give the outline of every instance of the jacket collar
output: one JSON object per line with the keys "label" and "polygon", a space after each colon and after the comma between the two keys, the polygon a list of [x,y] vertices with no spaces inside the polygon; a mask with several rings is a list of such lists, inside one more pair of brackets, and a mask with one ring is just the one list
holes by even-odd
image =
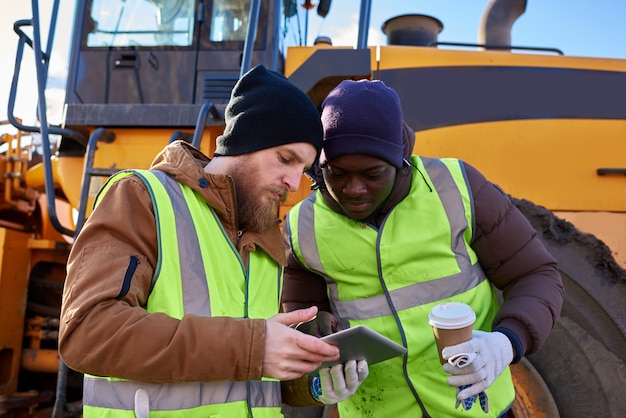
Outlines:
{"label": "jacket collar", "polygon": [[204,167],[211,159],[186,142],[181,140],[172,142],[157,155],[152,164],[151,169],[164,171],[178,181],[190,187],[201,195],[208,205],[214,209],[224,229],[246,263],[247,263],[247,252],[256,250],[256,246],[260,246],[265,251],[281,265],[286,265],[285,252],[279,225],[264,233],[256,233],[245,231],[238,237],[237,212],[234,185],[231,176],[209,174],[204,171]]}

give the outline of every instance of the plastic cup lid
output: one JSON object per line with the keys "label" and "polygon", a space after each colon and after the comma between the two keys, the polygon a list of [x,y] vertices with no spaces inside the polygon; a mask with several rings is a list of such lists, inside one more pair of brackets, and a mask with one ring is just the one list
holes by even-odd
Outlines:
{"label": "plastic cup lid", "polygon": [[453,329],[462,328],[471,325],[475,322],[476,316],[471,307],[465,303],[455,302],[448,302],[435,305],[429,315],[429,325],[442,329]]}

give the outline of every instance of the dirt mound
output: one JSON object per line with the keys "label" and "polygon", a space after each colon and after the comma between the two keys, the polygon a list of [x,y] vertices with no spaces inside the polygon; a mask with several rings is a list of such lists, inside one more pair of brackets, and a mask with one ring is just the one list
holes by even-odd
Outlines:
{"label": "dirt mound", "polygon": [[515,205],[529,220],[535,229],[542,235],[542,239],[552,242],[553,244],[567,246],[571,249],[570,253],[584,258],[593,265],[597,272],[611,284],[626,283],[626,271],[615,260],[608,246],[594,235],[581,232],[571,223],[555,216],[552,212],[527,200],[512,198]]}

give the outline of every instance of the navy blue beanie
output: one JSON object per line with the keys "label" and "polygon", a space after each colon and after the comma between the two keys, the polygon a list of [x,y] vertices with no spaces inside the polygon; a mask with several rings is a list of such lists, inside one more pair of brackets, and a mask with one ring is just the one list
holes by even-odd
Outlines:
{"label": "navy blue beanie", "polygon": [[322,112],[321,117],[324,133],[323,147],[319,161],[320,165],[324,165],[328,161],[345,154],[364,154],[383,159],[398,168],[402,167],[404,155],[404,147],[402,134],[403,114],[399,98],[396,92],[381,81],[359,80],[344,80],[330,92],[322,104]]}
{"label": "navy blue beanie", "polygon": [[263,65],[258,65],[244,74],[233,88],[229,102],[225,110],[225,131],[216,140],[215,156],[229,156],[245,154],[285,144],[303,142],[312,144],[319,154],[322,143],[322,128],[318,110],[309,97],[300,89],[290,82],[280,73],[266,69]]}

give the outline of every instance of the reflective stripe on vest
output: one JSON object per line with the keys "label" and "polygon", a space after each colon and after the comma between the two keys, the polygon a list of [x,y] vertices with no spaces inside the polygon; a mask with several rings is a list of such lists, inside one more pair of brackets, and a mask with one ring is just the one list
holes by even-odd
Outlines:
{"label": "reflective stripe on vest", "polygon": [[[239,254],[223,229],[213,210],[199,194],[160,171],[134,170],[121,172],[110,179],[97,197],[96,202],[116,180],[134,174],[142,180],[150,193],[155,215],[159,252],[151,292],[145,309],[150,312],[163,312],[179,320],[186,314],[205,316],[227,316],[243,318],[267,318],[278,313],[282,278],[282,267],[260,248],[250,253],[247,271]],[[186,416],[205,416],[208,412],[235,414],[248,417],[251,407],[255,416],[283,416],[280,412],[281,401],[280,382],[271,379],[243,382],[211,382],[153,385],[112,378],[102,378],[86,375],[83,402],[90,416],[125,416],[134,409],[134,394],[139,389],[147,390],[151,413],[180,413],[183,408]]]}
{"label": "reflective stripe on vest", "polygon": [[[225,385],[221,382],[187,383],[164,385],[153,384],[153,385],[124,380],[117,380],[113,386],[109,380],[85,375],[84,384],[84,390],[98,395],[96,403],[90,401],[90,406],[105,408],[134,410],[134,395],[137,390],[142,388],[147,390],[151,404],[151,410],[179,411],[203,405],[213,405],[243,401],[247,401],[249,394],[252,407],[265,407],[268,398],[276,406],[281,406],[280,390],[277,394],[272,387],[265,384],[268,382],[258,381],[229,382]],[[274,384],[279,384],[279,382],[270,382]],[[153,405],[158,404],[158,408]]]}
{"label": "reflective stripe on vest", "polygon": [[[431,416],[450,416],[454,406],[455,389],[447,385],[445,373],[439,363],[433,335],[427,317],[433,306],[440,302],[452,300],[468,303],[477,313],[475,328],[489,331],[498,307],[495,293],[480,266],[470,245],[474,223],[473,205],[462,167],[458,160],[421,158],[413,156],[411,161],[423,175],[414,174],[410,193],[389,213],[378,230],[335,212],[325,203],[319,192],[313,193],[289,212],[286,224],[294,253],[304,266],[322,276],[326,281],[332,310],[341,322],[349,321],[350,326],[364,324],[409,348],[406,359],[400,357],[372,366],[370,376],[363,383],[356,394],[340,404],[340,417],[362,416],[376,411],[383,405],[393,405],[385,414],[397,417],[420,416],[420,410],[407,382],[415,388]],[[494,413],[503,411],[513,400],[514,393],[508,368],[488,391]],[[486,416],[479,407],[478,412],[464,411],[464,416]]]}

